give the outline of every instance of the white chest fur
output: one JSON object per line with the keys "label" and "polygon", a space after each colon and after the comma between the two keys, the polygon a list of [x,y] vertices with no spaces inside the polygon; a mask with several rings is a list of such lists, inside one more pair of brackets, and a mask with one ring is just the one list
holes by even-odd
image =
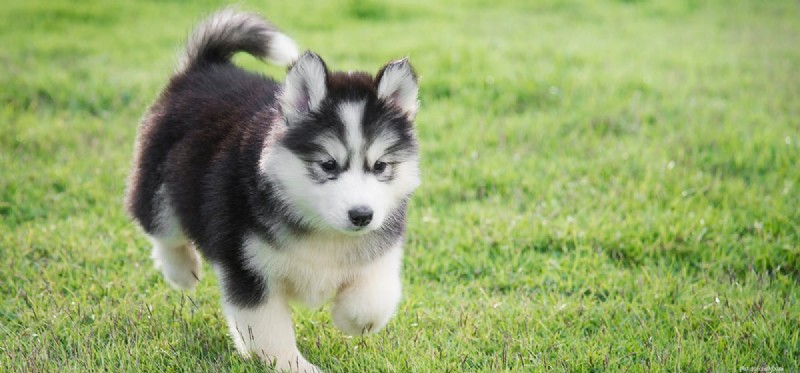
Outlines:
{"label": "white chest fur", "polygon": [[339,289],[359,279],[364,273],[373,271],[388,264],[394,267],[400,264],[399,248],[391,250],[373,263],[355,264],[346,262],[346,255],[355,243],[356,238],[347,238],[317,237],[294,242],[290,248],[276,249],[256,236],[252,235],[246,239],[245,252],[248,258],[248,267],[260,273],[267,278],[269,292],[279,291],[288,299],[301,302],[312,308],[316,308],[335,295]]}

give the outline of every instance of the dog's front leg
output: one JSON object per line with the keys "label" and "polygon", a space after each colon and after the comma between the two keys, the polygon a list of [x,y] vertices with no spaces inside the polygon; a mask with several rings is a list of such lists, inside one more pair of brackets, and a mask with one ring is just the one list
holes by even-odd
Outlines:
{"label": "dog's front leg", "polygon": [[335,325],[346,334],[353,335],[360,335],[377,332],[385,326],[393,315],[401,298],[402,285],[400,279],[400,275],[402,248],[398,245],[376,261],[366,267],[354,281],[343,286],[337,293],[332,310],[332,317]]}
{"label": "dog's front leg", "polygon": [[256,356],[269,364],[274,364],[277,371],[305,372],[322,372],[316,366],[308,362],[297,349],[291,317],[291,311],[285,299],[278,295],[270,295],[267,300],[254,307],[241,307],[227,301],[223,302],[224,310],[233,340],[238,351],[244,357]]}

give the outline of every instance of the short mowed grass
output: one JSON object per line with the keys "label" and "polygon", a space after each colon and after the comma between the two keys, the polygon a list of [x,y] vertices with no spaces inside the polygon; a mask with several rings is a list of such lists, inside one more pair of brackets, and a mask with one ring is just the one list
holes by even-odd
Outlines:
{"label": "short mowed grass", "polygon": [[[420,76],[421,110],[417,118],[424,181],[411,203],[404,267],[404,300],[387,329],[370,337],[346,337],[333,327],[328,311],[296,309],[295,321],[299,347],[311,361],[331,372],[590,371],[734,371],[757,368],[795,371],[800,365],[800,5],[797,1],[432,1],[390,2],[343,0],[332,2],[290,1],[245,1],[241,8],[263,13],[335,69],[374,71],[391,59],[409,55]],[[209,269],[196,292],[183,293],[170,289],[150,263],[148,243],[121,208],[138,118],[169,78],[186,33],[203,16],[225,4],[215,1],[13,1],[0,8],[0,371],[261,371],[262,363],[240,360],[229,342],[215,276]],[[281,78],[285,71],[239,55],[240,65]]]}

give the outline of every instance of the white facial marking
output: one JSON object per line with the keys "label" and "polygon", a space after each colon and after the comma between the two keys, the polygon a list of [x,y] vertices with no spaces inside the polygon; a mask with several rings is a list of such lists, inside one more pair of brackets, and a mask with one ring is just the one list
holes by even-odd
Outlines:
{"label": "white facial marking", "polygon": [[346,102],[339,105],[338,112],[340,119],[345,124],[347,143],[347,147],[352,151],[351,168],[361,168],[362,163],[360,162],[363,155],[361,151],[364,145],[364,141],[362,133],[362,124],[364,111],[366,104],[365,100],[357,102]]}
{"label": "white facial marking", "polygon": [[322,140],[321,143],[324,149],[326,149],[327,153],[331,156],[338,162],[345,162],[348,156],[348,150],[345,145],[341,143],[338,138],[333,137],[329,137]]}
{"label": "white facial marking", "polygon": [[[373,164],[384,156],[389,147],[395,144],[398,139],[394,133],[385,131],[378,135],[378,137],[372,140],[370,147],[367,149],[366,158],[368,164]],[[382,161],[393,161],[387,158]]]}

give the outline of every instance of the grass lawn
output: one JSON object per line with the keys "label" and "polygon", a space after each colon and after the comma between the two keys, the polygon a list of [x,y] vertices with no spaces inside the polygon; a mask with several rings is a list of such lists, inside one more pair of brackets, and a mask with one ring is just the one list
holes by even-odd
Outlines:
{"label": "grass lawn", "polygon": [[[421,108],[417,122],[422,148],[423,184],[411,203],[404,269],[404,301],[385,332],[362,338],[347,338],[333,327],[328,311],[296,309],[295,321],[299,347],[310,361],[331,372],[551,371],[736,371],[760,368],[794,372],[800,365],[800,5],[797,1],[440,1],[388,2],[345,0],[318,3],[306,1],[244,1],[243,8],[262,12],[307,48],[317,51],[333,69],[375,71],[388,60],[408,55],[421,77]],[[148,243],[121,208],[137,120],[170,76],[185,35],[201,17],[222,5],[216,1],[10,1],[0,11],[0,371],[260,371],[260,363],[240,360],[229,341],[216,280],[211,270],[192,294],[173,291],[150,264]],[[283,70],[240,55],[236,60],[245,67],[282,78]]]}

